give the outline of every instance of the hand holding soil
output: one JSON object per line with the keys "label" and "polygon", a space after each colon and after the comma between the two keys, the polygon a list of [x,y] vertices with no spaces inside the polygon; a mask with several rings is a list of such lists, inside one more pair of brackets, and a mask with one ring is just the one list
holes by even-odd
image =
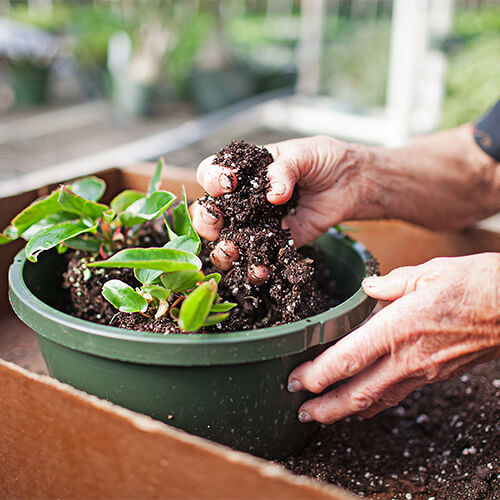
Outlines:
{"label": "hand holding soil", "polygon": [[[298,248],[320,236],[330,227],[343,220],[362,217],[367,207],[367,203],[362,203],[361,182],[354,182],[359,174],[359,158],[365,154],[362,146],[342,142],[328,137],[320,136],[308,138],[291,140],[265,146],[275,160],[268,166],[269,190],[266,195],[269,202],[275,205],[282,205],[291,199],[296,183],[300,186],[300,197],[296,208],[284,217],[284,225],[290,228],[293,240]],[[197,180],[211,196],[218,197],[233,191],[237,185],[236,169],[214,162],[216,156],[210,156],[200,163],[197,173]],[[191,209],[194,226],[201,236],[211,241],[216,240],[224,224],[223,214],[216,214],[196,202]],[[217,257],[223,266],[232,261],[232,257],[222,254]]]}
{"label": "hand holding soil", "polygon": [[399,268],[382,277],[372,277],[364,280],[363,287],[367,294],[379,300],[394,301],[363,325],[331,347],[313,361],[303,364],[289,375],[289,389],[293,392],[304,389],[318,394],[337,382],[350,378],[347,382],[327,393],[305,403],[299,411],[299,419],[304,422],[315,420],[325,423],[331,423],[355,413],[368,418],[389,407],[396,405],[416,388],[461,374],[473,366],[500,356],[500,254],[487,253],[464,257],[434,259],[420,266]]}

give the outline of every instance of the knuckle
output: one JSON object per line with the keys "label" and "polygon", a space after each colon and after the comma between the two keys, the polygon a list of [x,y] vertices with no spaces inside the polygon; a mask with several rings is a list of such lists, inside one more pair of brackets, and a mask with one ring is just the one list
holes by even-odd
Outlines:
{"label": "knuckle", "polygon": [[361,368],[361,361],[359,357],[348,353],[342,353],[339,363],[339,375],[344,378],[349,377],[353,375],[358,372]]}
{"label": "knuckle", "polygon": [[350,395],[351,408],[354,412],[358,412],[363,411],[369,408],[374,402],[372,396],[361,390],[357,390]]}

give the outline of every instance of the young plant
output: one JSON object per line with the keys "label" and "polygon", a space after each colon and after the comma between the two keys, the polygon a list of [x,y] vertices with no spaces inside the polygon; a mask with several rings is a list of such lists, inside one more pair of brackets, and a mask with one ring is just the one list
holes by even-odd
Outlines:
{"label": "young plant", "polygon": [[62,252],[69,248],[86,251],[105,258],[122,248],[134,245],[137,232],[143,223],[157,218],[164,214],[175,199],[174,194],[159,189],[163,159],[161,159],[151,180],[146,194],[131,190],[126,190],[116,196],[108,206],[98,202],[104,193],[106,186],[104,181],[96,177],[87,177],[66,185],[61,186],[49,195],[34,202],[17,215],[0,235],[0,244],[5,244],[18,238],[22,238],[28,241],[25,251],[28,260],[36,262],[39,254],[43,251],[56,247]]}
{"label": "young plant", "polygon": [[[172,319],[177,322],[182,331],[191,332],[219,323],[227,318],[229,310],[237,305],[232,303],[221,303],[216,287],[220,279],[220,274],[204,275],[198,255],[201,248],[201,241],[193,227],[189,215],[185,189],[181,203],[172,210],[172,224],[167,220],[166,211],[175,199],[174,195],[167,191],[159,190],[163,160],[161,158],[145,194],[134,190],[126,190],[117,195],[108,206],[99,202],[105,190],[105,181],[95,177],[88,177],[60,187],[47,196],[34,202],[15,217],[0,236],[0,244],[5,244],[18,238],[28,240],[25,250],[28,261],[36,262],[40,253],[55,247],[62,253],[69,248],[90,252],[87,267],[132,268],[141,286],[136,289],[119,280],[111,280],[104,284],[102,295],[121,312],[145,314],[152,310],[156,319],[169,312]],[[162,248],[135,248],[138,243],[137,233],[144,223],[163,216],[166,224],[169,240]],[[107,260],[96,261],[100,257]]]}
{"label": "young plant", "polygon": [[201,270],[201,262],[198,256],[201,246],[200,238],[193,228],[188,211],[185,191],[183,189],[183,200],[173,211],[173,228],[165,217],[170,240],[161,248],[133,248],[122,250],[106,260],[89,263],[88,267],[131,268],[141,285],[135,289],[118,279],[108,281],[103,287],[102,295],[120,312],[146,314],[146,312],[154,313],[156,320],[169,312],[172,319],[178,323],[180,329],[185,332],[194,332],[202,328],[220,323],[228,317],[228,311],[237,305],[229,302],[222,302],[217,292],[217,287],[221,277],[217,272],[206,276]]}

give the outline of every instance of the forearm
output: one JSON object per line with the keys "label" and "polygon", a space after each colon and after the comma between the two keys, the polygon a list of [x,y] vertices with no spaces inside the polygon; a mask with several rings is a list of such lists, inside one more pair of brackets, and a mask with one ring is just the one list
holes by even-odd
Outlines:
{"label": "forearm", "polygon": [[435,229],[455,229],[465,227],[480,219],[496,213],[500,208],[500,164],[481,150],[473,140],[472,125],[466,125],[453,129],[414,139],[400,148],[361,148],[359,152],[362,165],[361,171],[364,197],[371,207],[370,211],[375,217],[386,218],[397,218]]}

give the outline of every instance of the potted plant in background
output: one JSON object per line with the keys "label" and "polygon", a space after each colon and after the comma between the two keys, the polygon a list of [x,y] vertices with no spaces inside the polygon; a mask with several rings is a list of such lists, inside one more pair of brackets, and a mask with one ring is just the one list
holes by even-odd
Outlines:
{"label": "potted plant in background", "polygon": [[[220,333],[217,327],[206,334],[204,328],[224,324],[228,316],[242,308],[241,296],[232,289],[239,306],[219,298],[230,271],[218,274],[201,270],[201,261],[209,262],[202,252],[198,257],[200,242],[190,223],[185,194],[172,212],[173,194],[159,189],[161,164],[152,179],[147,194],[128,189],[114,197],[109,206],[98,202],[104,191],[103,182],[95,178],[84,179],[60,188],[20,213],[0,238],[3,244],[19,236],[29,240],[25,250],[17,255],[9,273],[10,297],[13,308],[23,321],[35,330],[43,356],[52,375],[81,389],[213,440],[259,455],[271,457],[284,456],[305,445],[315,427],[298,423],[296,411],[307,395],[285,391],[287,374],[298,364],[313,357],[365,319],[374,306],[374,301],[365,295],[360,286],[363,277],[374,272],[374,259],[365,248],[333,230],[317,241],[327,266],[335,278],[340,304],[323,312],[280,326]],[[77,285],[71,293],[81,294],[87,282],[104,283],[103,295],[119,310],[120,323],[126,317],[147,318],[139,327],[129,330],[81,319],[64,312],[62,282],[68,266],[64,253],[69,248],[86,252],[74,280]],[[153,248],[138,248],[146,228],[165,218],[164,243]],[[158,334],[147,330],[151,322],[172,319],[177,328]],[[118,311],[103,299],[113,318]],[[104,276],[108,270],[124,274]],[[250,289],[256,292],[261,283]]]}
{"label": "potted plant in background", "polygon": [[4,18],[0,20],[0,58],[4,60],[8,68],[10,83],[14,92],[16,106],[25,106],[42,104],[47,101],[49,75],[52,64],[61,51],[62,47],[59,38],[52,34],[47,30],[9,19]]}

